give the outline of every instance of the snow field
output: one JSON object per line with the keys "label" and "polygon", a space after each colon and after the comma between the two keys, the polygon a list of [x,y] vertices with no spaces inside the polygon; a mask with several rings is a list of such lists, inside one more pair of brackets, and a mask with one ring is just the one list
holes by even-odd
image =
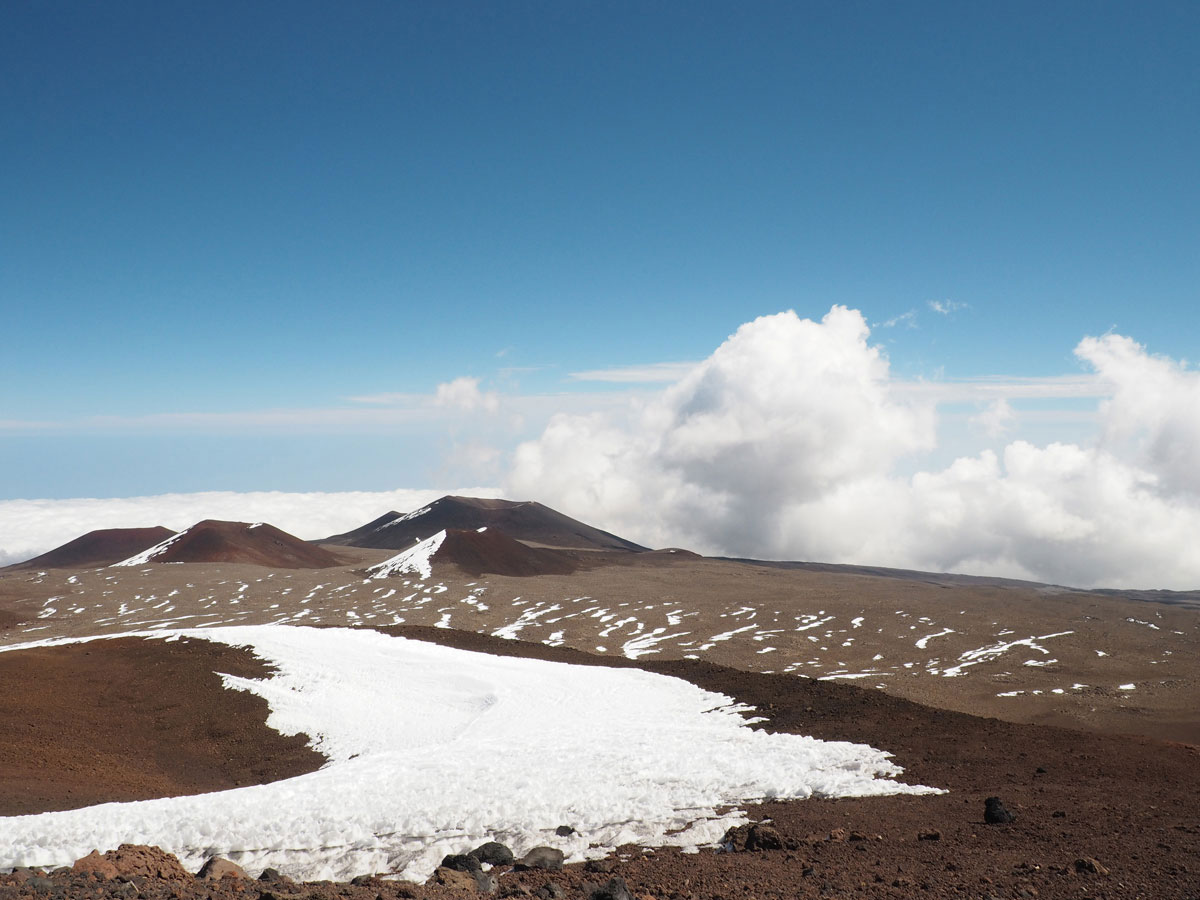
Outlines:
{"label": "snow field", "polygon": [[[752,730],[741,706],[679,679],[639,672],[477,654],[362,630],[263,625],[152,632],[155,638],[187,636],[251,648],[279,670],[271,679],[249,680],[226,676],[227,685],[263,696],[272,708],[267,724],[285,734],[307,733],[331,761],[317,772],[275,783],[203,795],[124,803],[0,820],[0,866],[56,866],[124,842],[158,844],[195,869],[212,853],[232,858],[254,873],[270,865],[298,879],[343,879],[370,872],[390,872],[412,880],[425,880],[446,853],[463,852],[489,839],[505,841],[518,855],[538,844],[558,845],[572,861],[603,854],[621,843],[693,847],[717,841],[728,826],[746,821],[739,811],[718,816],[717,809],[762,799],[934,792],[890,780],[900,772],[884,752],[862,745]],[[571,824],[579,834],[557,839],[554,828]]]}

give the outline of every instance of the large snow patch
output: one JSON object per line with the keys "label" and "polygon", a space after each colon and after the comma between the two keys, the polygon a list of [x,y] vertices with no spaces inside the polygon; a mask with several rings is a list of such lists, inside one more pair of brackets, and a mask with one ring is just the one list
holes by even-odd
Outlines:
{"label": "large snow patch", "polygon": [[[363,873],[387,872],[424,880],[446,853],[466,851],[491,838],[507,843],[519,854],[537,844],[555,844],[576,860],[624,843],[695,846],[716,841],[727,827],[746,820],[739,812],[718,814],[718,809],[760,799],[931,792],[890,780],[901,771],[884,752],[863,745],[757,731],[748,726],[744,707],[678,679],[633,670],[578,666],[473,653],[363,630],[251,626],[178,631],[174,634],[252,648],[279,670],[265,681],[226,677],[227,685],[263,696],[271,706],[270,725],[285,734],[308,733],[331,761],[318,772],[270,784],[196,796],[103,805],[77,810],[0,819],[0,868],[22,865],[54,866],[126,842],[160,845],[194,868],[212,853],[234,859],[254,873],[270,865],[298,879],[344,879]],[[566,823],[578,830],[576,837],[556,838],[553,829]]]}

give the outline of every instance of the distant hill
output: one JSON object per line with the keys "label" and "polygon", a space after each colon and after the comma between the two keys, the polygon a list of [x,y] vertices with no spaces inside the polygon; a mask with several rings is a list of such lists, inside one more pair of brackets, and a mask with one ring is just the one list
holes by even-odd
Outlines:
{"label": "distant hill", "polygon": [[203,563],[223,562],[252,564],[280,568],[324,568],[343,565],[344,561],[328,551],[313,545],[268,524],[204,520],[148,549],[114,564],[121,566],[174,562]]}
{"label": "distant hill", "polygon": [[144,528],[121,528],[94,530],[43,554],[8,568],[15,569],[52,568],[80,568],[110,565],[153,547],[174,535],[174,531],[161,526]]}
{"label": "distant hill", "polygon": [[452,529],[447,531],[447,535],[434,559],[452,563],[471,575],[493,574],[519,577],[549,574],[571,574],[579,568],[573,554],[559,550],[528,546],[496,529],[489,527],[482,531]]}
{"label": "distant hill", "polygon": [[317,542],[366,548],[402,550],[443,530],[475,531],[480,528],[494,529],[522,542],[571,549],[642,551],[646,548],[569,517],[534,501],[517,501],[446,496],[421,509],[405,514],[389,513],[355,530],[326,538]]}

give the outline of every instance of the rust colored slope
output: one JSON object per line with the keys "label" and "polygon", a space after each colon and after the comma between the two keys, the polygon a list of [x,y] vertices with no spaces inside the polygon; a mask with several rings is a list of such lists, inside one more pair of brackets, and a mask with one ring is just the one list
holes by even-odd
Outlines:
{"label": "rust colored slope", "polygon": [[173,535],[173,531],[161,526],[145,528],[124,528],[104,529],[92,531],[41,555],[10,567],[14,569],[51,568],[79,568],[108,565],[126,559],[154,546]]}
{"label": "rust colored slope", "polygon": [[551,574],[566,575],[578,570],[579,565],[571,554],[558,550],[530,547],[493,528],[481,531],[448,530],[445,540],[433,558],[435,563],[451,562],[470,575],[495,574],[516,577],[522,577]]}
{"label": "rust colored slope", "polygon": [[326,760],[307,746],[307,736],[285,737],[266,726],[267,701],[242,691],[226,690],[215,672],[262,678],[269,670],[248,651],[197,640],[166,641],[125,638],[0,653],[0,679],[5,701],[0,707],[0,815],[17,815],[81,807],[103,802],[136,800],[198,793],[265,783],[317,770]]}
{"label": "rust colored slope", "polygon": [[205,520],[190,528],[151,560],[156,563],[177,562],[216,562],[243,563],[280,568],[325,568],[343,565],[343,560],[322,548],[304,541],[271,525],[263,523],[252,525],[246,523]]}

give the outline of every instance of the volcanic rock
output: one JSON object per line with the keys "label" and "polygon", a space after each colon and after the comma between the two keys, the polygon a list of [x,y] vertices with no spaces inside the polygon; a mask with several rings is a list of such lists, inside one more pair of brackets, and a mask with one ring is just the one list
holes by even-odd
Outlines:
{"label": "volcanic rock", "polygon": [[985,799],[985,810],[984,817],[985,823],[990,825],[1003,824],[1008,824],[1015,821],[1015,816],[1009,811],[1005,807],[998,797],[989,797]]}
{"label": "volcanic rock", "polygon": [[536,868],[555,871],[563,869],[564,854],[561,850],[544,846],[540,846],[532,849],[516,864],[526,868]]}
{"label": "volcanic rock", "polygon": [[1105,876],[1109,875],[1109,870],[1094,858],[1090,857],[1084,857],[1075,860],[1074,865],[1075,872],[1094,874]]}
{"label": "volcanic rock", "polygon": [[219,857],[210,857],[197,874],[198,878],[210,881],[219,881],[223,878],[228,877],[244,880],[250,880],[249,876],[243,868],[229,860]]}
{"label": "volcanic rock", "polygon": [[502,843],[490,841],[471,851],[469,855],[481,863],[492,865],[512,865],[514,858],[512,851]]}
{"label": "volcanic rock", "polygon": [[762,850],[794,849],[794,842],[786,842],[777,830],[772,826],[760,823],[752,823],[728,829],[721,842],[734,852]]}
{"label": "volcanic rock", "polygon": [[481,860],[472,854],[453,854],[444,856],[440,867],[462,872],[472,872],[481,870]]}
{"label": "volcanic rock", "polygon": [[264,883],[285,886],[290,886],[295,884],[294,880],[289,877],[282,874],[276,869],[272,867],[268,867],[262,871],[258,880]]}

